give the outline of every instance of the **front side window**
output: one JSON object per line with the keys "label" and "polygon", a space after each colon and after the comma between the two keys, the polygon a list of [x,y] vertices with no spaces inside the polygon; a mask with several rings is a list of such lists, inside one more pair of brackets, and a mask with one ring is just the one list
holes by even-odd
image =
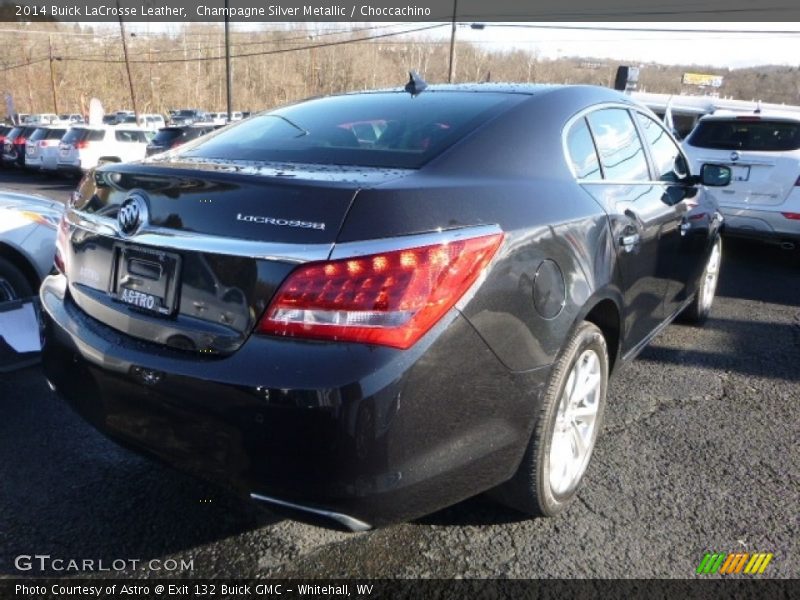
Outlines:
{"label": "front side window", "polygon": [[605,180],[622,182],[648,181],[650,178],[647,161],[643,147],[629,112],[625,109],[619,108],[608,108],[599,110],[588,115],[587,119],[591,128],[600,158]]}
{"label": "front side window", "polygon": [[602,176],[595,146],[585,120],[583,118],[574,123],[567,135],[567,144],[568,156],[574,173],[579,180],[601,180]]}
{"label": "front side window", "polygon": [[636,113],[644,138],[648,144],[655,166],[657,178],[662,181],[677,181],[687,176],[688,172],[685,160],[679,148],[671,138],[663,126],[651,118],[641,113]]}

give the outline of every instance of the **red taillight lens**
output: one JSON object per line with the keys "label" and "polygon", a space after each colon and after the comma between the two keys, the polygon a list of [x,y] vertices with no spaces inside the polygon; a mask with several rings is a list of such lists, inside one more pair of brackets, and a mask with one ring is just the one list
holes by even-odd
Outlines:
{"label": "red taillight lens", "polygon": [[24,137],[19,137],[14,140],[15,145],[16,144],[23,145],[26,143],[27,139]]}
{"label": "red taillight lens", "polygon": [[787,212],[783,212],[782,215],[786,218],[792,220],[800,220],[800,213]]}
{"label": "red taillight lens", "polygon": [[354,258],[305,264],[292,272],[277,293],[258,325],[257,332],[263,334],[376,344],[404,349],[410,347],[432,327],[464,294],[477,279],[495,254],[503,239],[502,233],[447,243],[414,248]]}
{"label": "red taillight lens", "polygon": [[66,262],[69,226],[66,215],[63,215],[59,223],[56,240],[56,246],[54,258],[54,264],[57,270],[62,274],[66,274]]}
{"label": "red taillight lens", "polygon": [[82,141],[78,141],[73,144],[74,148],[77,149],[84,149],[88,147],[88,141],[84,140]]}

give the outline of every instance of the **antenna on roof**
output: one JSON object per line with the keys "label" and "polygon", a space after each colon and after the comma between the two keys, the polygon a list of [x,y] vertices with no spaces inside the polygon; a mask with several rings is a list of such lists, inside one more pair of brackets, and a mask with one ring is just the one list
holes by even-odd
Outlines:
{"label": "antenna on roof", "polygon": [[754,111],[755,114],[759,114],[762,112],[761,101],[760,99],[757,103],[756,108]]}
{"label": "antenna on roof", "polygon": [[409,80],[404,89],[413,96],[417,96],[429,86],[420,75],[415,71],[413,70],[409,72]]}

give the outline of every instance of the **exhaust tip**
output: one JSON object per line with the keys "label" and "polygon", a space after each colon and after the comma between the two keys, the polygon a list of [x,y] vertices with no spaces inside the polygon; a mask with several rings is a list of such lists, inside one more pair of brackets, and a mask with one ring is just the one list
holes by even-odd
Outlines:
{"label": "exhaust tip", "polygon": [[[323,521],[328,523],[332,522],[339,528],[344,528],[352,532],[361,532],[373,529],[371,525],[353,517],[341,513],[315,508],[305,506],[255,493],[251,493],[250,498],[273,506],[280,510],[298,514],[307,517],[312,517],[313,522]],[[305,520],[301,518],[297,520]]]}

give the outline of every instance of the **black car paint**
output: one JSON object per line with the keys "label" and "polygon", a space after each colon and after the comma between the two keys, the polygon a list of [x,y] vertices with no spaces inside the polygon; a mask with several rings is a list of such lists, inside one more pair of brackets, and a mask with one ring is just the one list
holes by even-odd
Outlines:
{"label": "black car paint", "polygon": [[[359,344],[280,339],[248,334],[292,264],[261,259],[238,259],[252,274],[252,293],[245,293],[252,318],[245,329],[226,337],[180,309],[169,326],[161,317],[114,309],[114,300],[80,280],[80,273],[48,278],[40,293],[47,317],[43,361],[49,379],[79,412],[114,439],[245,493],[257,493],[312,507],[343,512],[377,525],[422,515],[502,483],[515,472],[535,423],[550,366],[571,329],[588,317],[605,329],[616,365],[631,357],[694,296],[694,283],[720,223],[713,217],[687,220],[691,205],[675,200],[675,187],[651,183],[622,191],[614,186],[576,183],[563,156],[562,132],[570,118],[588,106],[606,103],[634,107],[628,98],[600,88],[475,87],[533,95],[458,142],[418,171],[284,166],[162,159],[131,165],[106,165],[84,181],[74,206],[84,212],[113,216],[130,189],[147,192],[153,222],[166,229],[200,231],[222,236],[289,242],[302,246],[387,238],[493,223],[505,232],[505,240],[482,282],[408,351]],[[538,269],[546,261],[554,261],[564,280],[563,308],[554,315],[541,315],[533,301]],[[244,209],[260,214],[325,221],[324,231],[272,228],[267,232],[231,218]],[[110,242],[98,236],[80,240],[72,247],[74,269],[93,252],[110,252]],[[197,337],[174,347],[145,333],[183,324]],[[642,228],[645,242],[628,255],[619,248],[619,232],[629,225]],[[231,268],[230,256],[203,254],[218,279]],[[703,195],[695,186],[685,186],[677,196]],[[630,214],[646,202],[653,216]],[[643,261],[658,277],[639,273]],[[689,222],[688,236],[677,233]]]}

